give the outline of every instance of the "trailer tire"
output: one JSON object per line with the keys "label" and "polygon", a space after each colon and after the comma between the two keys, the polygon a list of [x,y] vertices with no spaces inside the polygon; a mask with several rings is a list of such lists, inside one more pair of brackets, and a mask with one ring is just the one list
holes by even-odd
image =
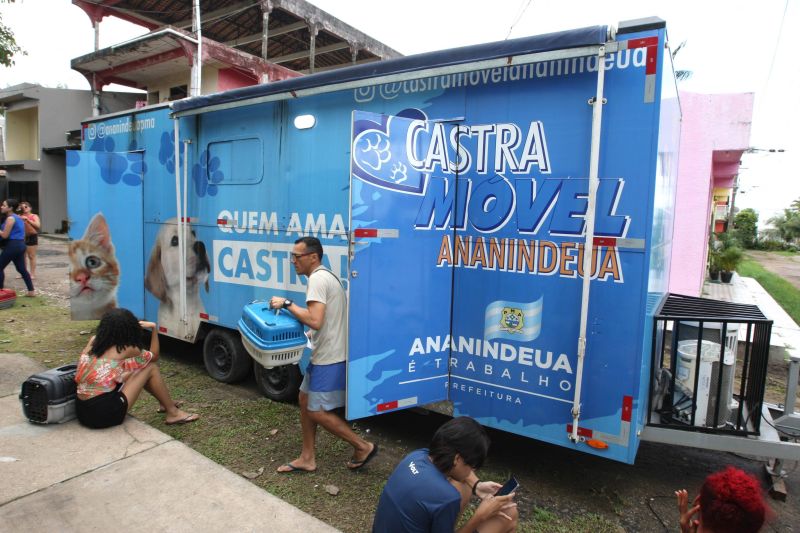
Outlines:
{"label": "trailer tire", "polygon": [[283,402],[295,400],[297,397],[302,378],[298,365],[295,364],[280,366],[268,369],[264,367],[257,362],[254,362],[254,371],[256,384],[263,395],[275,401],[279,401]]}
{"label": "trailer tire", "polygon": [[239,334],[222,328],[214,328],[206,335],[203,345],[204,364],[209,375],[216,380],[226,383],[235,383],[246,377],[250,369],[251,358],[242,344]]}

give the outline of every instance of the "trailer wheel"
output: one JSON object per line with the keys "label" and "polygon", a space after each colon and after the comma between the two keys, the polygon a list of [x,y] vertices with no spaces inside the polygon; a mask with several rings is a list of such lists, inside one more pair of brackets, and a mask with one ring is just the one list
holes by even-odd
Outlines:
{"label": "trailer wheel", "polygon": [[270,369],[265,368],[257,362],[254,362],[254,373],[257,386],[264,396],[276,401],[288,401],[296,399],[297,397],[302,378],[298,365],[294,364],[275,367]]}
{"label": "trailer wheel", "polygon": [[203,348],[204,364],[209,375],[219,381],[226,383],[232,383],[242,380],[249,372],[251,359],[244,347],[238,334],[222,328],[214,328],[207,335],[204,341]]}

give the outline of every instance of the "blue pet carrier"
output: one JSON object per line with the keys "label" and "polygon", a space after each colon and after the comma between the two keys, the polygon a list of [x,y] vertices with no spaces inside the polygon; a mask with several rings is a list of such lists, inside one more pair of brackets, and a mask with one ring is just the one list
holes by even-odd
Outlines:
{"label": "blue pet carrier", "polygon": [[281,310],[277,312],[269,307],[269,303],[265,301],[257,301],[247,305],[243,309],[242,317],[238,322],[238,328],[241,334],[243,344],[248,352],[257,362],[266,368],[299,363],[307,341],[302,324],[286,310]]}

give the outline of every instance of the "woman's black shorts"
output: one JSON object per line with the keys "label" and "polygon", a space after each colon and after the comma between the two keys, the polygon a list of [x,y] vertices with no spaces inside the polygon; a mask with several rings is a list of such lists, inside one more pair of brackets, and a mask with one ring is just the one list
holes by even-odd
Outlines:
{"label": "woman's black shorts", "polygon": [[32,234],[34,235],[29,235],[25,237],[24,241],[26,246],[37,246],[38,244],[38,234]]}
{"label": "woman's black shorts", "polygon": [[121,424],[124,420],[127,413],[128,404],[127,399],[120,391],[122,384],[119,384],[115,390],[86,400],[76,399],[76,412],[78,420],[81,424],[90,428],[97,429],[105,428]]}

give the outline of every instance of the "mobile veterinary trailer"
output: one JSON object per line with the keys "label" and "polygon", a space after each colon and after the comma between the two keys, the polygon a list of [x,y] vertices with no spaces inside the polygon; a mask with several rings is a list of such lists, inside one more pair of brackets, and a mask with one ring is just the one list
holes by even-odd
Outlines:
{"label": "mobile veterinary trailer", "polygon": [[[84,318],[117,304],[159,324],[160,333],[189,341],[204,340],[204,358],[211,376],[228,382],[242,378],[252,365],[235,328],[245,305],[278,293],[303,302],[306,280],[295,275],[289,256],[294,241],[305,234],[319,237],[325,249],[324,263],[344,281],[349,303],[347,416],[350,420],[448,399],[455,415],[470,415],[485,425],[624,462],[634,460],[647,413],[653,363],[654,315],[667,297],[680,113],[664,23],[656,19],[621,26],[617,32],[602,26],[402,58],[240,89],[85,122],[83,151],[68,153],[71,237],[80,243],[80,276],[73,275],[73,314]],[[267,395],[285,399],[297,389],[299,374],[295,366],[265,369],[256,363],[257,382]],[[107,293],[88,286],[92,277],[105,280]],[[84,294],[94,300],[77,306]]]}

